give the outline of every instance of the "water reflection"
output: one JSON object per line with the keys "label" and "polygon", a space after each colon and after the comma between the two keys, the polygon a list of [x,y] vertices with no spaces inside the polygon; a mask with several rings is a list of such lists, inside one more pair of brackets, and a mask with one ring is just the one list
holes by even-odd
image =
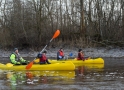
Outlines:
{"label": "water reflection", "polygon": [[97,77],[101,77],[100,73],[103,73],[104,69],[104,64],[89,64],[87,65],[76,65],[77,70],[76,71],[76,83],[80,84],[78,83],[83,84],[85,83],[83,82],[86,82],[98,80],[99,79],[93,76],[96,75]]}
{"label": "water reflection", "polygon": [[[103,67],[105,67],[101,64],[102,65],[82,65],[84,66],[78,65],[76,66],[76,70],[74,71],[2,71],[1,69],[1,71],[3,75],[0,76],[6,76],[7,77],[3,77],[5,78],[6,78],[7,82],[7,84],[12,90],[16,90],[18,86],[19,87],[22,89],[23,88],[19,86],[32,85],[44,85],[48,84],[59,85],[67,84],[65,85],[74,85],[75,83],[79,83],[83,81],[81,79],[85,80],[90,78],[91,80],[91,75],[90,77],[88,73],[90,73],[90,75],[92,71],[103,71]],[[2,77],[1,78],[1,79],[4,78]]]}
{"label": "water reflection", "polygon": [[[65,82],[69,84],[69,83],[73,83],[74,81],[75,75],[75,71],[3,71],[7,73],[3,73],[5,74],[7,79],[8,79],[9,87],[10,85],[12,89],[15,90],[16,90],[17,84],[18,86],[21,85],[36,85],[45,84],[49,84],[53,83],[51,84],[61,83],[65,83]],[[2,76],[4,76],[3,74]]]}
{"label": "water reflection", "polygon": [[76,69],[77,73],[77,75],[83,75],[85,73],[93,71],[98,71],[96,72],[100,71],[103,71],[104,69],[104,64],[88,64],[84,65],[80,64],[77,64],[76,67],[77,71]]}

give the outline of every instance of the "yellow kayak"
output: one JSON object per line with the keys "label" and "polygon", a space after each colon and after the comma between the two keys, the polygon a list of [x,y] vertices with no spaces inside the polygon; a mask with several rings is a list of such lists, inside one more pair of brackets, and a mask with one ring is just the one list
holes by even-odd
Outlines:
{"label": "yellow kayak", "polygon": [[[53,60],[49,59],[49,62],[52,63],[59,63],[57,62],[61,63],[59,62],[65,62],[70,61],[75,64],[104,64],[104,60],[101,58],[97,58],[93,59],[89,58],[83,61],[83,60],[72,59],[62,60]],[[35,63],[39,63],[39,59],[35,59],[37,60],[34,60]]]}
{"label": "yellow kayak", "polygon": [[[59,63],[45,64],[41,64],[43,65],[37,64],[33,64],[31,68],[29,69],[32,70],[75,70],[75,65],[71,62],[65,62],[61,63],[57,62]],[[5,70],[26,70],[26,65],[14,65],[10,63],[6,63],[8,64],[0,64],[0,69]]]}

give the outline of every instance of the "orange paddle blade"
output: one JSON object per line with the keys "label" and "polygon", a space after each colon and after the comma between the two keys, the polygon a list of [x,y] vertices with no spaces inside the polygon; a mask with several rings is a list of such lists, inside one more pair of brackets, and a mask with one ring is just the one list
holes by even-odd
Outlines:
{"label": "orange paddle blade", "polygon": [[54,34],[52,38],[54,39],[55,38],[59,36],[60,32],[60,30],[57,30]]}
{"label": "orange paddle blade", "polygon": [[33,61],[29,63],[26,67],[26,69],[30,69],[32,67],[33,63]]}

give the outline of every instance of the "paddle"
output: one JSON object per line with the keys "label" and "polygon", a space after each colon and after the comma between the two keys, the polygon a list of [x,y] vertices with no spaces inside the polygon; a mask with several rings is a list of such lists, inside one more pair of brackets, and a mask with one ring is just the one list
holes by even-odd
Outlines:
{"label": "paddle", "polygon": [[[60,32],[58,29],[54,34],[52,38],[49,42],[42,50],[40,53],[42,53],[48,45],[52,40],[59,36]],[[30,69],[32,67],[33,63],[36,58],[34,60],[29,63],[26,67],[26,69]]]}
{"label": "paddle", "polygon": [[7,67],[12,67],[14,65],[11,63],[7,63],[7,65],[6,63]]}

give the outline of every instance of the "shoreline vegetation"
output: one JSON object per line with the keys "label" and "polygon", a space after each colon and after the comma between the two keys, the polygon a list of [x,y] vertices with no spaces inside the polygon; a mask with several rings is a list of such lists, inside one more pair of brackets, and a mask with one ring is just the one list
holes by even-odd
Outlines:
{"label": "shoreline vegetation", "polygon": [[[94,57],[92,58],[99,57],[119,57],[121,58],[122,57],[123,59],[124,55],[124,47],[115,47],[117,48],[111,47],[108,48],[104,47],[94,47],[92,48],[82,48],[83,51],[85,55],[85,57],[92,57],[90,58]],[[20,53],[22,57],[36,57],[37,55],[42,49],[37,50],[29,49],[19,49],[19,53]],[[63,48],[64,50],[65,56],[69,58],[73,58],[77,57],[78,49],[80,48]],[[57,52],[59,49],[60,48],[48,48],[50,47],[46,48],[47,52],[47,56],[48,58],[52,57],[56,58]],[[5,50],[1,49],[0,52],[0,57],[9,57],[9,55],[14,51],[12,50]],[[74,54],[71,56],[69,56],[70,53]]]}
{"label": "shoreline vegetation", "polygon": [[[21,47],[24,49],[29,47],[34,49],[35,51],[39,47],[44,46],[51,39],[53,35],[56,30],[60,30],[60,35],[49,45],[52,45],[56,47],[62,45],[66,46],[68,45],[72,47],[95,47],[99,46],[103,47],[114,46],[124,47],[124,0],[71,0],[1,0],[0,3],[0,8],[1,12],[0,17],[0,48],[4,48]],[[93,49],[93,54],[89,55],[91,56],[95,53],[99,52],[96,56],[102,56],[100,55],[99,54],[100,52],[99,49]],[[105,48],[105,50],[101,50],[101,52],[104,51],[107,53]],[[108,54],[106,55],[110,56],[114,56],[112,55]],[[4,56],[3,52],[2,53]]]}
{"label": "shoreline vegetation", "polygon": [[18,48],[19,46],[19,51],[22,57],[36,57],[38,53],[42,50],[42,47],[46,45],[52,37],[56,30],[60,30],[60,34],[56,39],[51,42],[49,47],[45,48],[48,50],[47,56],[50,57],[56,57],[56,54],[60,47],[64,47],[65,55],[69,56],[69,53],[73,53],[73,57],[77,57],[78,49],[81,48],[83,49],[85,55],[91,57],[124,57],[124,49],[123,51],[124,43],[124,0],[69,0],[1,0],[0,5],[1,14],[0,15],[0,57],[9,57],[9,55],[13,52],[13,48],[17,47]]}

